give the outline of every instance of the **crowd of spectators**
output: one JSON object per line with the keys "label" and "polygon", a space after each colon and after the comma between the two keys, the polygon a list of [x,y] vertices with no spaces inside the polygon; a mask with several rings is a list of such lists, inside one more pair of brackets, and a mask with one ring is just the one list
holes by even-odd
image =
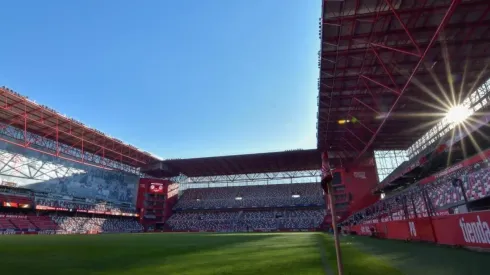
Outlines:
{"label": "crowd of spectators", "polygon": [[211,209],[234,208],[274,207],[314,206],[320,206],[325,204],[323,192],[319,184],[313,183],[307,183],[303,184],[291,184],[269,185],[229,187],[188,189],[184,191],[175,208],[180,210],[191,209]]}
{"label": "crowd of spectators", "polygon": [[284,229],[309,229],[319,227],[323,221],[325,214],[325,210],[319,209],[298,210],[284,209],[276,210],[252,211],[233,211],[211,212],[207,211],[189,212],[176,212],[167,222],[168,226],[177,231],[206,231],[229,232],[239,232],[259,230],[266,231],[272,231]]}
{"label": "crowd of spectators", "polygon": [[138,223],[138,221],[132,219],[112,218],[79,217],[57,216],[53,216],[52,219],[58,224],[59,230],[63,231],[67,233],[98,233],[109,232],[113,233],[118,232],[142,232],[143,228],[141,224]]}

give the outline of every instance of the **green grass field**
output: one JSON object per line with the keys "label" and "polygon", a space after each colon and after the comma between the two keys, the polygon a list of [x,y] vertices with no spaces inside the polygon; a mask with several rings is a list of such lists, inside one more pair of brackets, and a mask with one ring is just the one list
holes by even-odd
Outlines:
{"label": "green grass field", "polygon": [[[181,274],[198,275],[247,274],[292,274],[319,275],[329,271],[335,275],[335,256],[331,237],[322,233],[252,234],[187,234],[172,233],[168,234],[75,235],[62,235],[0,236],[0,258],[1,274],[59,274],[67,275],[82,274],[86,275],[105,274]],[[381,274],[385,275],[398,274],[486,274],[485,270],[489,270],[490,255],[429,245],[398,242],[357,237],[346,237],[342,239],[346,274]]]}

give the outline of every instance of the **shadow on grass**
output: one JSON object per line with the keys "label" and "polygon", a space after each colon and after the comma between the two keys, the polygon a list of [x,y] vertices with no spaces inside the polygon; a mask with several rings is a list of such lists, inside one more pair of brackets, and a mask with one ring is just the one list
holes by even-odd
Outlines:
{"label": "shadow on grass", "polygon": [[343,243],[349,243],[358,248],[362,251],[376,256],[390,263],[394,266],[403,271],[404,274],[411,275],[427,274],[434,275],[470,275],[489,274],[490,254],[474,252],[463,249],[454,248],[421,243],[407,243],[402,241],[390,240],[381,240],[357,236],[350,236],[343,239]]}
{"label": "shadow on grass", "polygon": [[119,274],[128,270],[157,263],[160,265],[165,264],[172,265],[165,259],[181,257],[187,254],[196,253],[203,253],[209,250],[217,250],[224,246],[262,240],[270,237],[263,235],[246,235],[242,236],[230,235],[195,234],[135,234],[133,235],[83,235],[61,236],[9,236],[0,238],[0,257],[2,264],[2,273],[9,274],[34,274]]}
{"label": "shadow on grass", "polygon": [[120,275],[129,274],[183,274],[215,275],[234,274],[322,274],[321,261],[314,243],[314,235],[306,235],[297,237],[269,234],[169,234],[98,235],[54,236],[8,236],[0,238],[0,260],[2,264],[2,274],[68,274],[72,275],[79,274],[89,275],[116,274]]}
{"label": "shadow on grass", "polygon": [[[343,240],[341,243],[341,247],[344,270],[344,275],[380,275],[378,274],[387,275],[400,275],[404,273],[395,268],[393,266],[390,262],[369,253],[365,253],[359,249],[350,242]],[[326,249],[326,254],[327,260],[335,274],[337,274],[337,267],[336,256],[333,238],[332,236],[326,234],[322,234],[318,236],[319,241],[323,241]]]}

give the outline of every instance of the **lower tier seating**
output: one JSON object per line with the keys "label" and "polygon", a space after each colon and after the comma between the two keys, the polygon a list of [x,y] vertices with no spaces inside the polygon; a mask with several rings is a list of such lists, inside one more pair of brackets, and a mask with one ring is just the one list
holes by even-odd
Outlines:
{"label": "lower tier seating", "polygon": [[254,211],[245,211],[211,212],[202,211],[192,212],[180,212],[176,213],[167,221],[167,225],[172,229],[178,231],[208,231],[231,232],[238,232],[258,230],[271,231],[285,229],[307,229],[318,228],[324,220],[325,214],[325,210],[319,209],[297,210],[287,210],[282,209],[278,210]]}

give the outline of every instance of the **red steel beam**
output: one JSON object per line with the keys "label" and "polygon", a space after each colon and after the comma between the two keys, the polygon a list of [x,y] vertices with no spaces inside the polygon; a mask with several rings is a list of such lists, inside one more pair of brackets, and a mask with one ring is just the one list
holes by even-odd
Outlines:
{"label": "red steel beam", "polygon": [[408,55],[410,55],[421,58],[421,55],[417,53],[415,53],[398,48],[396,48],[381,44],[372,42],[371,41],[370,45],[373,46],[382,48],[393,51]]}
{"label": "red steel beam", "polygon": [[[370,42],[373,35],[374,35],[375,31],[376,24],[379,22],[379,16],[377,16],[378,13],[379,15],[379,9],[376,14],[376,16],[372,22],[372,25],[369,32],[368,38],[368,42]],[[364,54],[362,59],[361,68],[358,73],[361,74],[366,63],[368,52],[368,48],[364,49]],[[389,22],[390,20],[385,19],[382,23],[382,29],[384,29]],[[347,113],[347,117],[351,116],[351,110],[350,106],[352,106],[352,101],[355,99],[353,98],[350,103],[349,108]],[[358,77],[356,85],[356,89],[359,89],[360,83],[360,82],[362,78]],[[346,140],[345,139],[345,129],[342,133],[342,139]],[[349,42],[349,47],[347,51],[351,50],[350,47],[351,43],[353,40],[352,38]],[[352,33],[352,36],[354,36],[354,33]],[[344,72],[344,77],[345,75],[345,70]],[[332,92],[334,89],[333,87]],[[376,104],[377,106],[377,101]]]}
{"label": "red steel beam", "polygon": [[[464,60],[476,60],[480,61],[483,59],[490,59],[490,57],[486,54],[477,54],[470,56],[464,57]],[[476,40],[468,41],[471,45],[487,44],[485,45],[490,44],[490,39],[479,39],[481,40]],[[400,62],[395,64],[395,65],[402,66],[409,66],[414,67],[417,63],[417,61],[407,61],[405,62]],[[361,69],[361,66],[341,66],[343,67],[338,67],[338,70],[352,70],[352,71]],[[365,68],[375,68],[379,66],[376,64],[371,65],[365,66]],[[322,70],[323,73],[330,73],[328,72],[332,70],[331,68],[327,68]],[[438,58],[433,60],[436,62],[443,62],[445,61],[441,58]],[[462,46],[466,45],[462,42],[459,42],[457,46]],[[459,57],[457,56],[452,56],[452,59],[456,59]],[[450,42],[444,44],[450,45]],[[432,49],[436,49],[433,46]],[[376,52],[379,54],[379,51]]]}
{"label": "red steel beam", "polygon": [[[367,130],[372,134],[376,133],[372,130],[372,129],[368,127],[358,119],[359,120],[355,123],[357,123]],[[351,116],[351,120],[353,118],[352,114]]]}
{"label": "red steel beam", "polygon": [[[401,15],[409,14],[420,13],[426,12],[431,13],[448,10],[447,9],[451,6],[447,5],[431,6],[427,7],[423,6],[414,8],[410,8],[398,10],[398,14]],[[322,20],[326,23],[333,23],[337,22],[341,18],[345,21],[356,20],[370,18],[374,17],[375,13],[366,13],[362,14],[345,16]],[[473,8],[477,6],[484,6],[488,4],[488,0],[481,0],[479,1],[471,1],[460,4],[460,8]],[[380,11],[378,16],[389,16],[392,14],[390,10]]]}
{"label": "red steel beam", "polygon": [[375,109],[362,101],[356,97],[353,97],[353,99],[360,103],[367,108],[372,111],[379,115],[381,113]]}
{"label": "red steel beam", "polygon": [[422,63],[425,57],[430,49],[432,45],[436,40],[439,35],[439,33],[443,30],[449,19],[455,11],[456,7],[460,4],[461,0],[453,0],[450,6],[432,37],[429,44],[423,53],[422,56],[410,75],[406,83],[402,89],[401,89],[400,93],[379,126],[374,134],[361,152],[360,152],[355,161],[359,160],[359,159],[369,148],[373,143],[379,133],[383,127],[387,120],[391,115],[398,102],[403,95],[406,89],[409,85],[418,68]]}
{"label": "red steel beam", "polygon": [[[354,35],[357,25],[357,21],[352,21],[351,26],[351,35]],[[354,10],[354,15],[357,15],[358,10],[360,6],[360,0],[356,0],[356,6]],[[350,49],[353,42],[353,40],[350,40],[348,45],[347,49]],[[344,75],[345,75],[345,70],[344,73],[343,71]]]}
{"label": "red steel beam", "polygon": [[[361,77],[374,83],[382,87],[391,91],[396,94],[400,94],[400,92],[399,91],[392,88],[371,78],[367,76],[361,74],[360,77]],[[379,77],[386,77],[383,75],[379,75]]]}
{"label": "red steel beam", "polygon": [[[423,11],[416,11],[413,13],[412,14],[416,13],[417,15],[414,17],[411,16],[408,21],[407,23],[407,27],[410,27],[410,23],[414,22],[413,23],[414,28],[416,24],[417,24],[418,20],[423,13]],[[424,0],[423,4],[421,6],[422,9],[426,7],[428,0]],[[400,13],[400,11],[397,12]]]}
{"label": "red steel beam", "polygon": [[[459,30],[462,28],[469,28],[477,26],[481,24],[489,24],[490,20],[485,20],[480,22],[477,21],[473,22],[467,22],[455,23],[447,25],[446,31],[453,30]],[[437,26],[432,26],[428,27],[419,27],[412,29],[412,34],[429,33],[433,32],[437,30]],[[402,35],[406,32],[402,29],[397,29],[395,30],[388,30],[380,34],[378,38],[382,38],[395,35]],[[365,33],[355,34],[354,36],[348,35],[341,36],[339,40],[346,41],[353,39],[360,40],[362,38],[369,37],[369,33]],[[333,51],[322,51],[322,58],[329,55],[326,53],[330,53]],[[393,41],[395,39],[389,39]],[[326,36],[324,39],[327,40]]]}
{"label": "red steel beam", "polygon": [[[341,33],[342,29],[342,20],[338,21],[340,22],[338,28],[338,34],[337,32],[338,39],[336,45],[337,45],[336,49],[337,53],[338,53],[339,49]],[[328,107],[329,111],[327,117],[328,117],[327,120],[331,119],[330,118],[330,113],[332,102],[332,97],[330,97],[329,104],[328,103],[329,109]],[[338,54],[335,57],[334,69],[333,74],[336,75],[336,70],[338,59]],[[324,18],[324,1],[322,1],[322,18]],[[321,49],[323,49],[323,42],[325,42],[323,38],[323,27],[322,29],[322,39],[321,37],[322,44]],[[335,77],[332,82],[332,87],[336,86],[335,85]],[[343,1],[341,4],[341,10],[342,10],[344,3]],[[327,124],[327,132],[328,130],[329,124]],[[324,142],[326,141],[325,139]]]}
{"label": "red steel beam", "polygon": [[372,98],[373,101],[376,106],[377,109],[380,109],[377,101],[375,96],[371,90],[368,84],[367,84],[365,79],[363,77],[362,80],[369,94]]}
{"label": "red steel beam", "polygon": [[59,156],[48,151],[41,150],[31,147],[26,147],[21,143],[14,142],[10,140],[0,137],[0,140],[7,143],[26,148],[26,149],[50,155],[54,157],[56,157],[67,160],[86,165],[103,169],[108,170],[114,170],[113,168],[107,167],[85,162],[85,163],[73,158],[65,157],[61,155],[59,155]]}
{"label": "red steel beam", "polygon": [[392,82],[392,83],[396,88],[396,90],[400,90],[399,89],[396,82],[395,81],[391,72],[388,70],[380,56],[378,54],[375,48],[372,48],[372,50],[378,61],[382,66],[384,70],[389,77]]}
{"label": "red steel beam", "polygon": [[[376,51],[375,47],[371,47],[372,50],[378,61],[381,65],[395,87],[395,89],[390,89],[390,87],[381,83],[365,77],[360,71],[360,76],[363,76],[364,78],[369,80],[396,93],[399,94],[399,89],[397,84],[393,77],[392,73],[388,70],[383,61]],[[418,54],[415,55],[420,57],[420,49],[409,30],[408,30],[406,26],[389,0],[385,0],[391,10],[399,22],[399,23],[405,31],[413,45],[417,50]],[[396,48],[383,45],[379,44],[380,47],[382,47],[411,55],[414,55],[410,52],[396,49]],[[360,100],[355,98],[357,101],[366,106],[370,108],[368,109],[375,110]],[[375,43],[371,43],[370,46],[376,45]],[[365,127],[366,128],[371,131],[369,128]],[[392,53],[392,58],[394,57]]]}
{"label": "red steel beam", "polygon": [[[434,70],[430,71],[428,69],[420,73],[419,72],[419,76],[428,76],[432,78],[433,74],[437,74],[439,73],[445,75],[445,71],[443,67],[441,70],[437,71]],[[375,82],[371,79],[384,79],[388,76],[384,74],[372,74],[370,75],[363,75],[361,76],[365,78],[378,85],[380,85]],[[344,77],[340,76],[335,78],[338,80],[343,80],[344,82],[349,81],[354,81],[358,79],[361,75],[357,74],[355,75],[348,75]],[[466,73],[473,73],[477,74],[481,73],[481,69],[485,68],[486,64],[480,60],[475,63],[482,63],[480,67],[473,66],[472,71],[466,71]],[[406,79],[407,75],[401,74],[396,74],[392,75],[395,80],[397,80],[401,78]],[[457,68],[460,70],[453,70],[452,73],[461,73],[465,72],[463,68]],[[333,80],[333,78],[320,78],[323,80]],[[353,86],[350,88],[355,89],[356,86]],[[460,61],[464,62],[467,60],[462,60]],[[328,86],[328,88],[332,88],[332,86]],[[490,60],[490,57],[485,58]],[[401,83],[405,85],[405,82]],[[385,87],[384,87],[384,88],[389,89]],[[344,90],[345,88],[341,89]]]}
{"label": "red steel beam", "polygon": [[[4,109],[10,111],[9,109],[13,106],[19,103],[23,103],[27,106],[24,106],[24,113],[26,112],[25,108],[29,105],[29,108],[34,108],[39,107],[38,105],[29,101],[25,98],[6,89],[0,87],[0,91],[5,98],[5,104]],[[116,142],[122,146],[130,149],[131,150],[135,150],[148,157],[145,159],[152,159],[152,157],[140,151],[112,138],[110,138],[96,131],[85,126],[80,124],[80,125],[77,124],[75,125],[86,131],[93,133],[94,135],[101,136],[114,142]],[[40,106],[43,108],[45,112],[53,114],[59,117],[68,123],[71,123],[71,120],[63,117],[59,114],[49,109]],[[19,99],[13,104],[8,104],[9,97]],[[78,137],[73,135],[76,139]],[[31,120],[35,121],[35,120],[28,118]],[[141,160],[137,162],[142,162]]]}
{"label": "red steel beam", "polygon": [[398,21],[407,34],[410,40],[416,48],[419,55],[421,54],[421,51],[418,45],[410,32],[407,28],[404,22],[403,22],[395,8],[393,6],[390,0],[385,0],[385,1],[389,7]]}
{"label": "red steel beam", "polygon": [[353,136],[364,145],[366,145],[366,142],[364,141],[357,135],[349,129],[348,128],[348,127],[343,128]]}
{"label": "red steel beam", "polygon": [[[346,140],[348,139],[342,138],[342,140],[346,143],[352,148],[356,151],[359,152],[360,152],[359,149],[354,146],[348,141]],[[340,142],[339,144],[341,144]]]}
{"label": "red steel beam", "polygon": [[36,140],[30,141],[29,140],[26,144],[26,147],[29,147],[33,142],[41,140],[45,138],[47,138],[52,135],[54,135],[55,137],[56,132],[50,132],[46,133],[46,134],[42,136],[38,135],[39,136],[34,139]]}
{"label": "red steel beam", "polygon": [[[351,30],[351,35],[354,35],[357,25],[357,21],[352,21]],[[358,10],[360,6],[360,0],[356,0],[356,6],[354,10],[354,15],[357,15]],[[348,45],[347,49],[350,49],[352,44],[354,40],[350,40]],[[348,118],[350,115],[350,111],[349,109],[347,116]],[[344,69],[343,74],[344,77],[346,72],[346,71]],[[362,63],[363,66],[365,60],[363,60]],[[372,30],[375,28],[372,28],[371,31],[372,33]],[[376,22],[376,21],[377,20],[373,21]],[[373,24],[375,24],[374,22]]]}
{"label": "red steel beam", "polygon": [[[451,41],[447,41],[444,45],[446,47],[455,47],[456,49],[463,45],[467,44],[468,42],[475,45],[486,45],[489,43],[490,39],[486,38],[476,39],[469,41],[465,42],[464,40]],[[364,54],[366,47],[362,48],[351,49],[339,50],[339,56],[344,56],[348,54],[351,55],[345,58],[354,58],[353,55],[356,54]],[[322,52],[322,61],[328,61],[328,56],[333,52],[329,51]],[[410,47],[406,45],[399,45],[398,50],[404,50],[409,53]],[[393,50],[384,49],[382,48],[378,50],[378,53],[391,51]],[[443,46],[440,44],[436,44],[438,45],[433,45],[432,49],[436,49]],[[486,23],[490,23],[490,20],[481,21],[481,24]],[[421,43],[420,46],[424,47],[429,43]],[[477,23],[473,28],[477,28],[478,27]],[[370,44],[369,42],[364,44]]]}
{"label": "red steel beam", "polygon": [[10,108],[14,107],[20,103],[24,103],[24,99],[21,98],[20,100],[12,102],[13,103],[8,103],[8,98],[6,98],[5,105],[5,106],[1,107],[7,110],[12,109]]}
{"label": "red steel beam", "polygon": [[[25,113],[16,113],[18,112],[12,110],[4,109],[6,111],[15,115],[16,116],[24,116],[24,134],[26,137],[27,127],[27,122],[29,121],[35,123],[40,123],[35,120],[26,116],[25,117]],[[70,133],[64,131],[58,130],[61,133],[71,136],[76,139],[80,139],[81,138],[79,137]],[[127,156],[125,156],[126,158],[131,159],[138,162],[142,164],[146,164],[144,161],[131,158]],[[49,129],[54,130],[56,130],[56,126],[46,125]],[[120,153],[111,149],[106,149],[118,155],[120,154]],[[98,144],[96,144],[90,141],[85,141],[93,145],[98,146]],[[81,140],[84,140],[82,136]]]}
{"label": "red steel beam", "polygon": [[479,25],[472,28],[468,31],[464,39],[463,40],[463,44],[466,44],[471,36],[478,27],[480,27],[482,22],[485,17],[486,19],[486,17],[490,10],[490,5],[489,3],[487,7],[484,11],[480,17],[477,21],[479,24]]}

